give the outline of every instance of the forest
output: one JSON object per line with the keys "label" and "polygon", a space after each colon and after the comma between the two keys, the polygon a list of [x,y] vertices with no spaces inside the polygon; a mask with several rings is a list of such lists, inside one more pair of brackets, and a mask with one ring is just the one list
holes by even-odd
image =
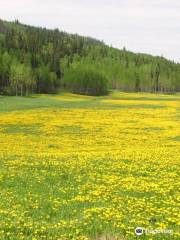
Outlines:
{"label": "forest", "polygon": [[180,91],[180,64],[166,59],[162,56],[155,57],[147,54],[136,54],[129,51],[124,48],[120,50],[107,45],[102,41],[89,37],[85,37],[74,34],[69,34],[57,29],[51,30],[44,28],[30,26],[22,24],[17,20],[10,22],[0,20],[0,94],[5,95],[27,96],[32,93],[55,93],[61,90],[67,90],[76,93],[90,95],[104,95],[113,90],[118,90],[128,92],[149,92],[174,93]]}

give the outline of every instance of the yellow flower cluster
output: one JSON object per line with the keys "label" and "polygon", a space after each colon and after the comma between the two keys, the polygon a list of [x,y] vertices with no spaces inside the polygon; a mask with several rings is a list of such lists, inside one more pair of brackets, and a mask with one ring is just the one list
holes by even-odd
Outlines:
{"label": "yellow flower cluster", "polygon": [[[180,97],[160,95],[158,100],[156,95],[146,94],[122,94],[116,93],[113,97],[99,98],[95,107],[77,107],[83,98],[63,96],[49,97],[54,98],[58,101],[76,102],[76,107],[63,108],[53,107],[4,112],[0,112],[0,193],[1,197],[0,206],[0,239],[18,240],[25,239],[41,240],[45,239],[52,240],[66,240],[71,239],[78,240],[107,239],[101,236],[109,236],[109,239],[136,239],[135,228],[140,226],[146,229],[166,229],[173,230],[173,234],[145,234],[142,239],[180,239],[178,228],[180,224],[178,203],[180,199],[178,190],[180,181],[178,173],[180,156]],[[86,97],[84,101],[95,101],[94,97]]]}

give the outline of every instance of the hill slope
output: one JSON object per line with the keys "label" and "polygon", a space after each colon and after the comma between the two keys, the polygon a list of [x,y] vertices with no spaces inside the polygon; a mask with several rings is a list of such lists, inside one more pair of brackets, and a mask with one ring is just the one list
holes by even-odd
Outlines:
{"label": "hill slope", "polygon": [[[60,88],[66,88],[81,93],[87,93],[90,86],[94,91],[94,88],[101,88],[101,85],[95,86],[96,78],[100,73],[107,78],[109,89],[118,89],[124,91],[175,92],[180,90],[180,65],[161,57],[153,57],[149,55],[141,54],[135,54],[130,52],[125,49],[121,50],[110,47],[106,45],[102,42],[92,38],[60,32],[58,29],[50,30],[43,28],[39,28],[25,25],[18,22],[8,22],[0,20],[0,94],[13,94],[20,95],[29,94],[30,92],[47,93],[55,92]],[[78,76],[83,74],[84,69],[91,69],[88,86],[86,79],[79,78]],[[99,73],[94,76],[93,71]]]}

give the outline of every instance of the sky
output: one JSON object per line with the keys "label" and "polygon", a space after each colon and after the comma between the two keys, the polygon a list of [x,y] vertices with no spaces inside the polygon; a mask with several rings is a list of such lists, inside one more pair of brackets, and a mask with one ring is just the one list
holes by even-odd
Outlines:
{"label": "sky", "polygon": [[154,55],[162,55],[167,58],[180,63],[180,0],[0,0],[0,18],[4,20],[9,20],[11,21],[17,19],[22,23],[50,28],[58,28],[61,30],[82,35],[94,37],[103,41],[108,44],[121,49],[124,47],[130,51],[148,53]]}

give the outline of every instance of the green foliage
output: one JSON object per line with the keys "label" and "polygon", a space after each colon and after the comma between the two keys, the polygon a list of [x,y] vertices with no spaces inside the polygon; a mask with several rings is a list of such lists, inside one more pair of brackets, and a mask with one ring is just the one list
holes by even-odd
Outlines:
{"label": "green foliage", "polygon": [[55,72],[50,72],[50,68],[47,66],[43,65],[36,69],[37,85],[37,89],[38,93],[53,93],[56,89],[56,85],[58,85],[57,81],[57,74],[56,76]]}
{"label": "green foliage", "polygon": [[[124,51],[119,50],[105,46],[95,46],[91,52],[91,47],[87,47],[87,52],[80,58],[75,57],[69,67],[70,70],[72,64],[85,64],[91,66],[99,70],[107,77],[109,81],[109,85],[110,89],[117,89],[123,91],[136,92],[140,91],[147,92],[162,92],[169,93],[176,92],[180,91],[180,65],[173,62],[167,60],[161,57],[153,57],[149,55],[140,54],[138,55],[130,52]],[[67,73],[68,68],[66,68]]]}
{"label": "green foliage", "polygon": [[[79,56],[83,51],[84,48],[89,45],[98,45],[102,44],[100,41],[93,39],[65,33],[58,30],[50,30],[32,27],[21,24],[17,20],[13,23],[0,20],[0,94],[14,94],[18,95],[29,94],[29,92],[47,93],[51,93],[55,92],[59,89],[62,76],[62,72],[66,66],[70,63],[75,55]],[[62,63],[62,69],[60,68]]]}
{"label": "green foliage", "polygon": [[12,88],[12,92],[14,93],[15,91],[16,97],[20,91],[21,97],[25,91],[26,95],[30,94],[29,93],[29,89],[32,88],[35,83],[33,76],[31,67],[23,64],[21,64],[18,62],[14,62],[11,64],[10,75],[10,85]]}
{"label": "green foliage", "polygon": [[72,64],[70,68],[66,71],[65,72],[63,79],[64,86],[68,89],[70,89],[72,92],[77,93],[88,95],[104,95],[108,93],[108,81],[106,77],[100,72],[96,70],[94,66],[87,65],[85,64],[80,63],[78,64]]}
{"label": "green foliage", "polygon": [[[110,47],[95,39],[65,33],[58,30],[50,30],[43,28],[37,28],[20,24],[18,20],[14,22],[6,22],[0,20],[0,94],[21,95],[27,95],[32,92],[37,93],[55,93],[61,88],[65,87],[75,92],[95,95],[107,93],[107,81],[104,76],[108,79],[108,85],[109,89],[115,89],[132,92],[137,91],[157,92],[172,93],[180,91],[180,65],[161,57],[154,57],[144,54],[135,54],[125,49],[121,50]],[[74,75],[75,79],[72,79]]]}

